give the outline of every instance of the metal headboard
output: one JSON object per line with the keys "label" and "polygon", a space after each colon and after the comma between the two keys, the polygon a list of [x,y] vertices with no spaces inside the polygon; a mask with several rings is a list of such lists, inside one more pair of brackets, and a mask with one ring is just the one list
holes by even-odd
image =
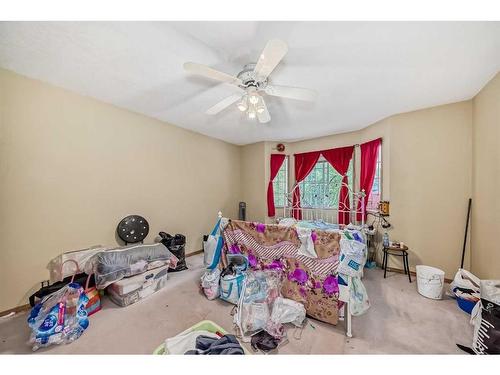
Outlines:
{"label": "metal headboard", "polygon": [[[338,213],[349,213],[349,218],[351,223],[365,225],[365,204],[366,195],[364,190],[356,192],[348,185],[342,182],[337,182],[332,179],[329,184],[334,184],[334,191],[340,191],[341,186],[346,186],[349,192],[343,201],[339,201],[338,208],[329,207],[328,203],[331,197],[326,193],[322,196],[314,196],[315,203],[309,202],[305,199],[301,197],[300,207],[297,205],[293,206],[293,195],[299,186],[296,182],[290,192],[285,194],[284,202],[286,203],[283,208],[283,218],[292,218],[296,212],[301,212],[303,220],[322,220],[329,223],[338,223]],[[357,220],[358,213],[361,214],[361,220],[359,223]],[[349,199],[350,205],[350,209],[346,204]]]}

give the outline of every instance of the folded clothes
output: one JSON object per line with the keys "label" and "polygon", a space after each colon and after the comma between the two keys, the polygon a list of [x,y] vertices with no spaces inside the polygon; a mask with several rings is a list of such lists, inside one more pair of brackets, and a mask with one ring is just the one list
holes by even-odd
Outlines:
{"label": "folded clothes", "polygon": [[201,335],[196,338],[196,348],[193,350],[189,350],[185,352],[185,354],[204,355],[243,355],[244,353],[243,349],[234,335],[225,335],[218,339],[208,336]]}

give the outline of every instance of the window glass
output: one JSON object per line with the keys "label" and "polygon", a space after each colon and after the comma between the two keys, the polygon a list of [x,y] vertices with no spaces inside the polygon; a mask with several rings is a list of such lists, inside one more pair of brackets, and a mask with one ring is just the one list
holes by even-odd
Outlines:
{"label": "window glass", "polygon": [[284,207],[286,199],[286,195],[288,192],[288,155],[284,161],[277,174],[273,182],[273,186],[275,207]]}

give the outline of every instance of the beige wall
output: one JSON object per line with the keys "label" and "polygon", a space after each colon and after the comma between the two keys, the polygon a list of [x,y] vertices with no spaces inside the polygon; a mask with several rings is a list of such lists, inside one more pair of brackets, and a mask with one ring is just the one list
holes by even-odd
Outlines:
{"label": "beige wall", "polygon": [[119,220],[128,214],[135,213],[144,215],[150,221],[151,229],[146,242],[151,242],[160,230],[188,235],[187,252],[201,249],[202,235],[211,229],[219,209],[229,216],[236,217],[240,191],[240,151],[239,147],[198,134],[27,78],[0,69],[0,242],[0,311],[24,304],[29,291],[49,276],[45,267],[51,258],[66,250],[77,249],[97,244],[116,246],[115,229]]}
{"label": "beige wall", "polygon": [[[391,201],[391,215],[389,220],[394,227],[388,231],[391,239],[403,241],[410,246],[410,265],[413,270],[416,264],[425,264],[439,267],[445,271],[447,277],[452,277],[460,263],[463,236],[468,198],[471,196],[472,120],[472,101],[466,101],[393,116],[379,122],[359,131],[286,144],[286,154],[291,154],[359,144],[379,137],[383,138],[382,154],[383,162],[383,199]],[[267,144],[267,153],[276,153],[273,149],[277,142]],[[390,266],[402,268],[401,262],[391,260]],[[359,171],[359,148],[356,148],[356,167]],[[269,156],[266,155],[266,175],[269,176]],[[293,156],[290,161],[291,182],[293,180]],[[469,254],[465,262],[469,264]]]}
{"label": "beige wall", "polygon": [[246,219],[250,221],[263,221],[267,213],[266,196],[267,183],[265,185],[266,177],[266,163],[268,163],[265,152],[266,146],[264,142],[260,142],[246,146],[241,148],[241,200],[247,203]]}
{"label": "beige wall", "polygon": [[[0,311],[25,303],[28,293],[48,276],[45,266],[51,258],[63,251],[97,244],[117,246],[114,233],[117,222],[128,213],[141,213],[149,219],[152,228],[146,241],[152,241],[159,230],[188,235],[188,253],[200,249],[202,235],[211,229],[217,211],[222,210],[225,216],[237,217],[237,201],[247,201],[247,220],[272,221],[267,216],[266,192],[269,175],[269,157],[278,142],[264,142],[238,147],[33,80],[0,69],[0,216],[2,224],[0,228]],[[500,225],[498,192],[500,183],[499,121],[500,79],[498,75],[474,100],[431,108],[390,117],[359,131],[286,144],[286,154],[291,154],[361,143],[379,137],[383,137],[383,198],[391,202],[391,238],[404,241],[411,247],[410,267],[423,263],[440,267],[452,278],[460,261],[467,200],[473,193],[472,240],[472,263],[467,255],[466,264],[481,277],[499,277],[500,255],[494,239]],[[290,160],[290,177],[293,182],[293,156]],[[356,149],[356,168],[359,168],[359,149]]]}
{"label": "beige wall", "polygon": [[481,278],[500,279],[500,246],[497,238],[500,228],[500,201],[499,197],[500,189],[500,74],[497,74],[473,100],[473,179],[472,192],[473,196],[472,213],[472,271]]}

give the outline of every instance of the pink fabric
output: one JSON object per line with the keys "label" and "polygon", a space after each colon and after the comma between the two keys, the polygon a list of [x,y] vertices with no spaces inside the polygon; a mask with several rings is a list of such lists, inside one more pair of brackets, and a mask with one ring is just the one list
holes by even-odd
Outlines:
{"label": "pink fabric", "polygon": [[[326,150],[321,152],[323,156],[332,166],[337,172],[343,176],[342,179],[343,184],[339,192],[339,201],[338,224],[349,224],[350,219],[349,214],[350,209],[349,194],[349,190],[347,186],[348,182],[348,178],[346,174],[353,154],[354,146],[349,146],[345,147]],[[340,210],[346,211],[348,212],[340,212]]]}
{"label": "pink fabric", "polygon": [[378,153],[378,149],[381,144],[382,139],[380,138],[361,144],[361,160],[360,183],[360,190],[364,190],[366,195],[364,201],[364,206],[365,207],[361,207],[361,200],[358,206],[357,220],[360,221],[362,220],[361,208],[363,208],[364,216],[366,221],[366,209],[368,201],[369,196],[372,188],[376,170],[377,157]]}
{"label": "pink fabric", "polygon": [[307,176],[312,170],[317,162],[322,152],[318,151],[317,152],[313,152],[298,154],[294,154],[295,172],[296,186],[293,192],[292,205],[293,203],[293,217],[298,220],[302,220],[302,213],[300,207],[300,189],[298,183],[304,180]]}
{"label": "pink fabric", "polygon": [[270,179],[268,184],[267,195],[268,217],[275,217],[275,205],[274,198],[273,181],[282,165],[287,155],[279,154],[271,154],[270,161]]}

